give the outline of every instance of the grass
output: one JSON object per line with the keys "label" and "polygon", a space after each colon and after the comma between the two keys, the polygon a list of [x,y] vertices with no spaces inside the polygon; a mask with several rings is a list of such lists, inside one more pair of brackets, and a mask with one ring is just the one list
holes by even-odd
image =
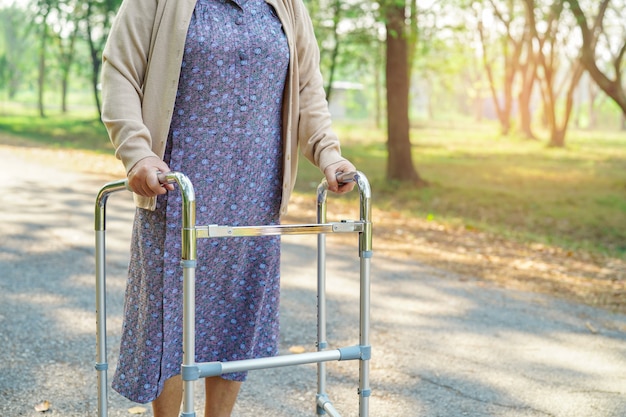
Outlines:
{"label": "grass", "polygon": [[[386,152],[384,132],[366,125],[337,124],[336,128],[343,142],[344,154],[367,175],[372,186],[375,207],[411,218],[427,219],[471,230],[483,231],[521,242],[556,245],[569,250],[583,250],[626,259],[626,132],[570,131],[567,138],[567,147],[563,149],[547,148],[544,141],[529,141],[514,137],[499,137],[496,124],[456,123],[427,123],[412,129],[413,158],[420,175],[430,183],[427,188],[416,188],[400,183],[391,183],[385,180]],[[72,116],[53,116],[43,119],[34,116],[16,115],[0,115],[0,129],[54,147],[91,150],[97,152],[113,152],[103,127],[94,115]],[[302,159],[297,188],[298,193],[312,193],[321,178],[319,171]]]}
{"label": "grass", "polygon": [[366,127],[340,126],[338,130],[344,142],[344,153],[368,176],[375,194],[375,205],[386,210],[399,212],[405,216],[434,220],[466,229],[484,231],[518,241],[556,245],[569,250],[583,250],[626,258],[626,132],[601,132],[573,131],[569,133],[565,149],[548,148],[545,141],[533,141],[498,136],[496,125],[468,123],[456,125],[426,125],[415,128],[412,133],[414,163],[421,176],[429,182],[428,188],[413,188],[403,184],[390,183],[385,180],[386,152],[383,134]]}
{"label": "grass", "polygon": [[86,113],[81,115],[63,116],[55,114],[42,118],[36,116],[19,114],[11,115],[0,115],[0,130],[9,133],[20,136],[41,144],[57,148],[82,149],[100,152],[112,152],[113,148],[108,139],[106,131],[99,119],[91,113]]}

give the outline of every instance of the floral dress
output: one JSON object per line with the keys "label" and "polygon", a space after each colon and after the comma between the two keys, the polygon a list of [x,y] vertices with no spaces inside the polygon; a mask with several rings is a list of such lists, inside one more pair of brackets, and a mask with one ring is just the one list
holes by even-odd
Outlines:
{"label": "floral dress", "polygon": [[[274,9],[263,0],[198,0],[188,31],[178,91],[165,158],[171,169],[185,173],[195,186],[197,225],[257,225],[278,223],[281,195],[283,150],[281,136],[281,113],[283,92],[289,57],[288,44]],[[161,392],[165,380],[179,373],[182,360],[182,270],[180,266],[181,240],[181,200],[178,190],[158,197],[156,211],[138,209],[134,221],[119,362],[112,383],[114,389],[131,400],[144,403],[154,400]],[[198,239],[198,263],[196,271],[196,360],[200,362],[235,360],[276,355],[278,346],[280,241],[277,236],[261,237]],[[247,374],[237,373],[222,376],[227,379],[243,381]]]}

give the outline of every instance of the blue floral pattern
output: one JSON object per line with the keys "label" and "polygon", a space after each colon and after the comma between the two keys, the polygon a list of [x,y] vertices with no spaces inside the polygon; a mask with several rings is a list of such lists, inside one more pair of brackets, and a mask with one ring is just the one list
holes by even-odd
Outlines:
{"label": "blue floral pattern", "polygon": [[[198,224],[247,225],[275,224],[279,222],[282,176],[281,106],[289,55],[287,42],[275,12],[264,0],[198,0],[188,31],[177,98],[165,158],[171,169],[185,173],[194,182]],[[182,360],[182,271],[180,266],[181,240],[181,198],[177,191],[157,198],[157,209],[153,212],[137,208],[134,224],[119,363],[112,384],[114,389],[131,400],[142,403],[154,400],[161,391],[165,380],[179,373]],[[224,361],[276,355],[278,346],[280,241],[278,237],[203,239],[198,241],[198,265],[196,271],[196,361]],[[246,373],[224,375],[226,379],[245,380]]]}

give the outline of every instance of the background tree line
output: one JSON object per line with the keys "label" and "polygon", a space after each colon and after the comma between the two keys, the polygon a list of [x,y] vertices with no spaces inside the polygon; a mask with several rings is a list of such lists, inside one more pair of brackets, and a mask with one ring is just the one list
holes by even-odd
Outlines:
{"label": "background tree line", "polygon": [[[411,158],[410,125],[419,113],[431,118],[440,113],[460,113],[480,119],[492,113],[498,121],[502,135],[516,134],[535,140],[537,126],[547,131],[549,146],[565,147],[567,130],[572,120],[577,124],[592,127],[598,122],[599,107],[614,106],[626,118],[626,86],[623,80],[626,49],[626,0],[305,0],[311,13],[322,54],[322,68],[325,76],[327,97],[332,101],[334,81],[345,80],[361,84],[367,100],[360,101],[361,111],[387,129],[387,179],[424,184]],[[46,93],[53,90],[61,102],[55,103],[65,113],[68,109],[68,93],[73,90],[90,91],[92,106],[100,112],[99,76],[102,51],[113,19],[122,0],[25,0],[20,3],[5,4],[0,10],[0,90],[6,100],[13,101],[25,90],[35,95],[39,116],[44,117],[51,104]]]}
{"label": "background tree line", "polygon": [[99,73],[101,65],[101,55],[112,20],[121,0],[30,0],[14,2],[0,10],[3,32],[0,41],[0,80],[9,100],[13,99],[21,89],[36,90],[39,115],[44,118],[46,105],[44,93],[48,90],[57,90],[61,101],[59,104],[63,112],[67,112],[67,95],[72,81],[80,87],[87,83],[92,92],[93,100],[96,110],[100,112],[99,81]]}

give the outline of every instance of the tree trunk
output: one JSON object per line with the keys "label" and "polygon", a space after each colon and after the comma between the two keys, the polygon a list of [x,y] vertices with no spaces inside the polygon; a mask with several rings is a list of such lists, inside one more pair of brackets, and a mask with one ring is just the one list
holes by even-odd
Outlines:
{"label": "tree trunk", "polygon": [[45,75],[45,50],[42,48],[40,51],[39,63],[38,74],[38,106],[39,116],[43,118],[46,117],[45,112],[44,97]]}
{"label": "tree trunk", "polygon": [[69,38],[65,40],[59,35],[57,39],[59,52],[59,64],[61,75],[61,107],[62,113],[67,113],[68,109],[67,102],[67,96],[69,88],[71,69],[74,59],[75,43],[78,33],[78,25],[77,23]]}
{"label": "tree trunk", "polygon": [[564,129],[559,128],[555,125],[551,130],[550,140],[548,146],[551,147],[556,147],[561,148],[565,147],[565,136],[566,130]]}
{"label": "tree trunk", "polygon": [[386,82],[387,89],[388,139],[387,179],[391,180],[406,181],[419,185],[425,185],[413,165],[409,129],[409,99],[408,48],[407,40],[404,35],[405,21],[405,13],[404,2],[400,3],[391,3],[386,6],[387,22],[386,27],[387,31]]}
{"label": "tree trunk", "polygon": [[520,120],[520,131],[524,138],[531,140],[535,140],[536,138],[532,129],[532,109],[531,111],[533,93],[537,76],[537,67],[533,57],[532,44],[530,41],[526,43],[528,57],[525,63],[521,66],[520,70],[522,87],[518,97],[518,105]]}
{"label": "tree trunk", "polygon": [[333,21],[333,30],[334,44],[333,49],[331,53],[331,60],[329,72],[328,81],[326,88],[326,99],[330,102],[332,91],[332,86],[334,79],[337,66],[337,61],[339,54],[339,41],[338,26],[340,22],[341,18],[340,11],[341,13],[341,5],[339,1],[335,1],[333,6],[334,10]]}
{"label": "tree trunk", "polygon": [[[505,68],[504,85],[504,101],[501,116],[501,125],[502,133],[505,137],[510,133],[511,127],[511,116],[513,108],[513,90],[515,78],[519,68],[519,58],[521,54],[522,45],[509,40],[503,51],[504,55]],[[510,49],[514,50],[511,53]]]}
{"label": "tree trunk", "polygon": [[87,25],[87,37],[92,65],[92,72],[91,76],[92,84],[92,90],[94,95],[94,99],[99,116],[101,116],[101,108],[100,97],[98,87],[99,75],[101,64],[101,59],[100,52],[97,47],[93,38],[91,23],[92,15],[92,4],[90,1],[87,8],[85,20]]}
{"label": "tree trunk", "polygon": [[97,58],[98,54],[92,51],[92,65],[93,69],[91,79],[92,77],[92,90],[93,88],[94,99],[98,113],[98,115],[101,115],[101,110],[102,112],[100,98],[98,87],[100,67],[101,65],[99,59]]}
{"label": "tree trunk", "polygon": [[381,129],[383,117],[382,101],[383,99],[381,74],[382,70],[382,60],[384,59],[383,55],[384,53],[382,50],[382,43],[377,43],[376,56],[374,63],[375,94],[375,124],[377,129]]}
{"label": "tree trunk", "polygon": [[501,132],[503,136],[508,136],[511,128],[511,120],[510,120],[512,108],[512,86],[507,83],[504,89],[505,90],[503,108],[501,114]]}
{"label": "tree trunk", "polygon": [[587,128],[590,130],[594,129],[597,125],[596,99],[598,95],[598,91],[595,84],[589,80],[587,84],[589,100],[588,101],[588,107],[589,119]]}
{"label": "tree trunk", "polygon": [[521,47],[526,49],[526,54],[525,61],[520,65],[521,85],[521,90],[518,97],[518,102],[520,121],[520,132],[526,139],[535,140],[536,138],[532,129],[532,112],[531,108],[534,88],[537,77],[537,63],[535,55],[533,51],[533,42],[532,29],[530,26],[534,20],[529,18],[530,9],[525,8],[526,25],[524,31],[524,36],[522,40]]}
{"label": "tree trunk", "polygon": [[536,138],[532,130],[532,113],[530,108],[531,104],[532,90],[530,89],[521,89],[518,100],[520,120],[520,131],[524,138],[534,140]]}
{"label": "tree trunk", "polygon": [[[574,105],[574,94],[584,71],[583,65],[579,62],[576,62],[570,76],[571,77],[566,96],[566,104],[563,113],[561,123],[559,123],[556,114],[556,110],[552,110],[551,135],[549,146],[554,147],[565,147],[565,138]],[[555,103],[554,96],[552,96],[552,106],[555,107]]]}
{"label": "tree trunk", "polygon": [[68,110],[67,103],[68,81],[68,77],[63,76],[61,83],[61,110],[63,114],[66,114]]}
{"label": "tree trunk", "polygon": [[49,8],[45,8],[46,12],[42,15],[41,34],[39,52],[38,75],[38,108],[40,117],[45,118],[44,92],[45,82],[46,60],[45,61],[46,53],[46,47],[48,30],[47,27],[47,17],[49,12]]}

